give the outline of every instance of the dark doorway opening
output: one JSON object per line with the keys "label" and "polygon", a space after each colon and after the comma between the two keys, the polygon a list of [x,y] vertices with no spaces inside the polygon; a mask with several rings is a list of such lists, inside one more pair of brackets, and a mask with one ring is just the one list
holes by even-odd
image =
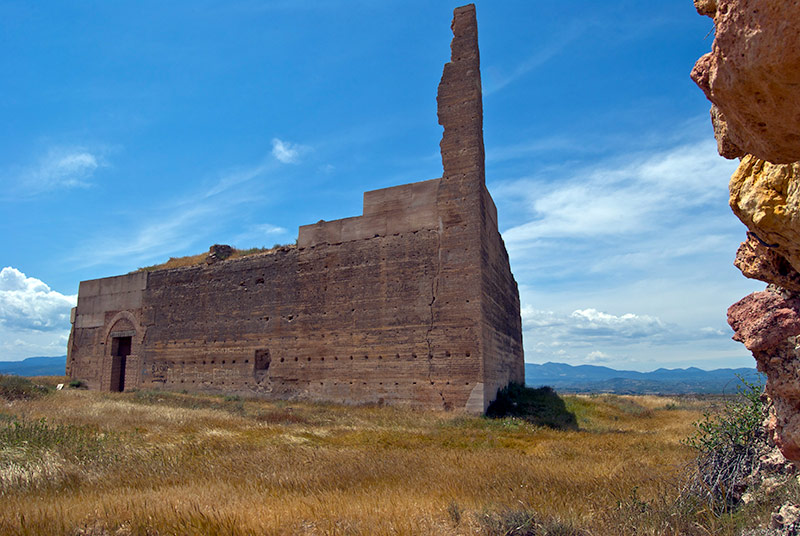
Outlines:
{"label": "dark doorway opening", "polygon": [[271,360],[269,349],[256,349],[254,353],[254,378],[257,384],[261,384],[267,378]]}
{"label": "dark doorway opening", "polygon": [[254,355],[254,369],[258,371],[261,370],[265,371],[268,370],[271,362],[270,353],[269,349],[256,349]]}
{"label": "dark doorway opening", "polygon": [[132,337],[114,337],[112,340],[112,359],[111,382],[110,390],[116,392],[120,392],[124,391],[124,386],[126,362],[126,357],[131,354],[132,341]]}

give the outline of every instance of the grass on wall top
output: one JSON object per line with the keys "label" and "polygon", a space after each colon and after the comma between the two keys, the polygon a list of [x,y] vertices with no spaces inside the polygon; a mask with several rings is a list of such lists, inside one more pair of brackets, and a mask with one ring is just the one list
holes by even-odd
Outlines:
{"label": "grass on wall top", "polygon": [[[131,273],[142,272],[150,272],[159,270],[172,269],[205,264],[209,252],[204,253],[180,257],[171,257],[166,262],[149,266],[141,267]],[[262,247],[256,247],[245,249],[241,249],[233,248],[233,254],[224,260],[234,259],[264,253],[271,252],[281,248],[292,247],[294,245],[287,245],[275,244],[272,248]]]}

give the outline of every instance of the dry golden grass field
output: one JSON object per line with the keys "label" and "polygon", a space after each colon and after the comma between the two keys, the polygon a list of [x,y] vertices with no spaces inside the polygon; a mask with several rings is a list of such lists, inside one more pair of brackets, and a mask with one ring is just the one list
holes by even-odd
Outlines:
{"label": "dry golden grass field", "polygon": [[[536,426],[522,419],[500,419],[388,407],[353,407],[150,392],[104,393],[76,389],[50,390],[0,398],[0,534],[223,535],[297,534],[317,535],[506,534],[551,535],[738,534],[744,524],[761,522],[769,512],[767,505],[738,515],[718,517],[701,508],[675,507],[675,498],[695,452],[680,441],[693,433],[693,424],[719,400],[646,396],[564,396],[565,408],[577,417],[578,430],[562,431]],[[40,378],[37,383],[54,384],[55,378]]]}

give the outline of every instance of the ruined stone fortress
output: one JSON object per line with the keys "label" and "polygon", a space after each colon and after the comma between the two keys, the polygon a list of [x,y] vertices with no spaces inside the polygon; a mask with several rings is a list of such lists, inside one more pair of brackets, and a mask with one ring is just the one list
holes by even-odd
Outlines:
{"label": "ruined stone fortress", "polygon": [[498,226],[495,205],[485,186],[482,103],[475,7],[471,5],[455,9],[452,27],[451,61],[445,65],[437,96],[439,122],[444,128],[441,146],[443,177],[364,193],[363,215],[300,227],[296,247],[277,248],[264,253],[197,266],[142,272],[81,282],[68,346],[67,375],[99,390],[159,389],[354,403],[381,403],[482,412],[508,382],[524,382],[524,371],[519,296]]}

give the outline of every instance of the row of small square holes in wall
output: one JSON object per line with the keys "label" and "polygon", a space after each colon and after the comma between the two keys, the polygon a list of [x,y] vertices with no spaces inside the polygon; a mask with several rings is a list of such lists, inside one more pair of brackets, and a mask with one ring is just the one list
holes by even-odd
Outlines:
{"label": "row of small square holes in wall", "polygon": [[[207,360],[203,360],[202,362],[194,361],[187,362],[182,360],[180,363],[173,361],[168,362],[173,366],[179,364],[182,366],[189,365],[199,365],[197,364],[207,365]],[[415,352],[411,354],[412,359],[417,359],[419,357]],[[451,353],[446,350],[444,357],[451,357]],[[466,352],[464,357],[470,357],[472,353]],[[216,364],[216,360],[210,360],[210,364],[212,365]],[[431,353],[426,356],[430,359],[434,358]],[[364,354],[363,359],[368,360],[369,356]],[[394,358],[400,359],[400,354],[396,354]],[[249,365],[249,359],[245,359],[244,363]],[[379,354],[378,359],[382,361],[383,356]],[[354,356],[349,356],[349,360],[355,360]],[[226,364],[227,360],[221,360],[221,364]],[[338,361],[339,357],[335,355],[333,359]],[[312,361],[312,357],[308,357],[306,361]],[[325,357],[321,357],[319,361],[325,361]],[[236,360],[231,360],[231,364],[236,364]],[[284,362],[285,358],[280,358],[280,362]],[[293,361],[298,361],[299,357],[295,357]]]}
{"label": "row of small square holes in wall", "polygon": [[[190,381],[182,379],[178,381],[174,380],[170,380],[164,383],[169,383],[173,384],[178,383],[192,383],[192,384],[196,383],[195,379]],[[157,380],[151,380],[151,384],[162,383]],[[245,385],[249,385],[250,383],[248,380],[241,383]],[[223,385],[225,384],[225,381],[219,381],[218,384]],[[205,383],[211,384],[216,383],[212,380]],[[230,382],[231,386],[238,382]]]}
{"label": "row of small square holes in wall", "polygon": [[[200,364],[205,365],[207,364],[207,360],[203,360],[202,362],[194,361],[187,362],[185,361],[180,361],[180,363],[173,361],[168,362],[169,364],[174,365],[180,364],[181,366],[190,365],[196,365]],[[209,363],[213,365],[216,364],[216,360],[210,360]],[[249,359],[245,359],[244,361],[245,365],[249,363]],[[221,360],[221,364],[226,364],[226,360]],[[236,360],[231,360],[231,364],[236,364]]]}
{"label": "row of small square holes in wall", "polygon": [[[191,380],[191,382],[186,382],[182,379],[178,382],[171,380],[167,383],[175,384],[176,383],[192,383],[192,384],[196,383],[195,380]],[[358,382],[351,381],[348,383],[342,381],[342,385],[352,385]],[[212,380],[207,382],[208,384],[213,385],[216,383]],[[155,380],[151,380],[151,384],[161,383]],[[249,380],[242,383],[246,386],[250,384]],[[221,381],[217,383],[220,385],[224,385],[226,381]],[[333,384],[335,386],[339,386],[339,382],[334,381]],[[414,381],[410,383],[413,385],[417,385],[418,382]],[[451,382],[450,381],[446,381],[445,384],[450,386]],[[394,382],[395,387],[401,384],[398,382]],[[435,385],[435,381],[430,381],[430,385]],[[319,382],[320,386],[324,386],[324,382]],[[378,385],[384,385],[384,382],[378,382]],[[368,382],[360,382],[366,386]],[[281,383],[282,386],[286,384],[283,380]],[[467,381],[464,385],[468,385],[471,383]],[[237,382],[231,382],[231,385],[233,385]]]}
{"label": "row of small square holes in wall", "polygon": [[[445,351],[444,357],[451,357],[451,353],[449,351]],[[418,357],[417,353],[412,353],[411,356],[412,359],[417,359]],[[433,354],[427,354],[428,359],[432,359],[434,357]],[[472,353],[466,352],[464,357],[470,357]],[[364,355],[363,357],[364,361],[369,359],[369,355]],[[353,355],[349,356],[349,360],[353,360],[356,358]],[[395,354],[395,359],[400,359],[400,354]],[[336,361],[340,360],[337,355],[332,358]],[[325,356],[318,359],[322,362],[326,361],[325,360]],[[312,357],[307,357],[306,360],[311,363]],[[284,363],[285,358],[281,357],[279,361]],[[380,360],[384,359],[382,355],[376,357]],[[293,357],[294,361],[299,361],[299,357]],[[344,357],[341,359],[345,359]]]}
{"label": "row of small square holes in wall", "polygon": [[[350,381],[348,382],[340,382],[344,385],[352,385],[359,382]],[[338,386],[339,382],[334,381],[333,384],[334,386]],[[410,383],[413,385],[417,385],[418,381],[414,381]],[[430,385],[435,385],[436,382],[430,380]],[[398,382],[394,382],[394,386],[398,386],[401,384]],[[362,385],[366,386],[369,382],[361,382]],[[445,384],[450,386],[451,382],[450,381],[446,381]],[[324,386],[324,382],[319,382],[319,386]],[[376,382],[380,385],[384,385],[384,382]],[[471,383],[467,381],[464,385],[468,385]],[[286,385],[282,380],[281,385]],[[391,383],[392,382],[387,382],[387,385]]]}

